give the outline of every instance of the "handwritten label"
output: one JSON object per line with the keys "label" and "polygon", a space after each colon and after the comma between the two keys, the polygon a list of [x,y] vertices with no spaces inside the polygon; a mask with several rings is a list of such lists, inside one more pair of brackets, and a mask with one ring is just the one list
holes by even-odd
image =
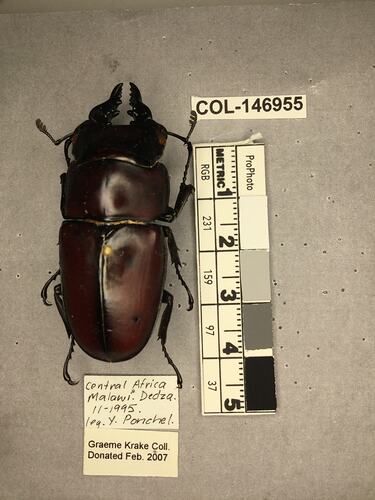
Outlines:
{"label": "handwritten label", "polygon": [[165,477],[178,477],[178,432],[173,432],[107,429],[93,427],[85,429],[83,471],[84,475],[152,476]]}
{"label": "handwritten label", "polygon": [[100,376],[86,375],[84,379],[84,424],[86,428],[108,429],[158,429],[171,430],[179,428],[178,394],[175,376]]}
{"label": "handwritten label", "polygon": [[202,97],[192,96],[191,101],[192,110],[196,111],[198,120],[219,119],[256,119],[299,118],[306,118],[306,95],[282,95],[260,96],[213,97]]}

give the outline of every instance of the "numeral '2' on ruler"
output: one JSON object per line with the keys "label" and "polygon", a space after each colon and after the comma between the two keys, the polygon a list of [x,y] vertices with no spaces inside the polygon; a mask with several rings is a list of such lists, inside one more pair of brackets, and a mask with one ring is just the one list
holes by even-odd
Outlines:
{"label": "numeral '2' on ruler", "polygon": [[274,413],[276,408],[272,330],[271,294],[270,285],[268,220],[265,175],[264,146],[248,140],[244,142],[219,144],[194,144],[197,244],[199,296],[202,396],[202,411],[203,415],[216,414],[237,414]]}

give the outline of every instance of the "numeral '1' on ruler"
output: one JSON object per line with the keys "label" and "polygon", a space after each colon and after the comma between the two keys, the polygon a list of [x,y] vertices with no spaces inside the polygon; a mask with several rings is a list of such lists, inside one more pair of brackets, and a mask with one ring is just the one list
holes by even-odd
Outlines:
{"label": "numeral '1' on ruler", "polygon": [[265,177],[264,146],[250,141],[221,144],[198,144],[194,146],[195,180],[200,329],[202,396],[202,414],[235,414],[274,413],[276,409],[272,331],[271,293],[270,286],[268,220]]}

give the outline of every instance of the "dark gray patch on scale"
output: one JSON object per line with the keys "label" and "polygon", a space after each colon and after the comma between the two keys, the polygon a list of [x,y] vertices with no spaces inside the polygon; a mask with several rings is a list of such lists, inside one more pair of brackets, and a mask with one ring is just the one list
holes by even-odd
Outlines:
{"label": "dark gray patch on scale", "polygon": [[272,348],[273,344],[272,329],[272,316],[271,303],[255,303],[253,304],[242,304],[243,331],[245,350],[251,350]]}

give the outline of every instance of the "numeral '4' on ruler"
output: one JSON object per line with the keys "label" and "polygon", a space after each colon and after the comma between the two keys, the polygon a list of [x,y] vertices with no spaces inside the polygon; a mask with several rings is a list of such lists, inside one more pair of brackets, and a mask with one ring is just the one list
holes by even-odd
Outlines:
{"label": "numeral '4' on ruler", "polygon": [[237,414],[274,413],[276,409],[272,331],[271,293],[270,286],[268,220],[265,175],[264,145],[247,141],[238,143],[212,144],[194,144],[195,183],[196,189],[196,214],[201,356],[202,414]]}

